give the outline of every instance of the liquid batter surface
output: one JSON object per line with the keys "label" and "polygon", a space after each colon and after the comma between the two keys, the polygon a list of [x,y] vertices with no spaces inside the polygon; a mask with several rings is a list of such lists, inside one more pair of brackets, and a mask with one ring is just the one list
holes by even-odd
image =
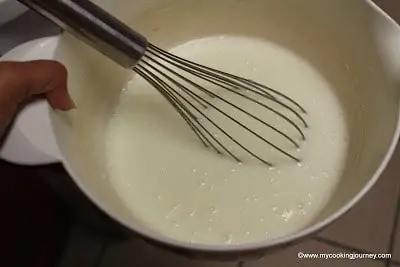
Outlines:
{"label": "liquid batter surface", "polygon": [[[219,91],[215,91],[219,95],[255,112],[260,118],[273,123],[301,144],[300,150],[289,144],[279,136],[262,128],[258,123],[239,114],[234,114],[244,122],[301,159],[301,164],[289,159],[233,125],[212,109],[206,113],[247,145],[272,162],[275,166],[271,168],[261,163],[237,148],[231,147],[243,160],[242,165],[229,157],[223,157],[205,148],[180,116],[164,98],[140,77],[134,76],[121,94],[120,101],[107,128],[107,152],[110,182],[122,200],[135,216],[153,230],[181,241],[211,244],[238,244],[280,237],[299,230],[311,223],[328,201],[340,179],[347,148],[346,122],[340,105],[329,85],[313,66],[291,52],[268,41],[241,37],[212,37],[188,42],[172,49],[172,53],[204,65],[249,78],[278,90],[299,102],[309,113],[304,116],[310,127],[305,132],[307,141],[303,143],[295,129],[270,112],[261,111],[252,104]],[[215,132],[216,136],[225,142],[227,138]],[[220,101],[210,99],[217,105],[222,105]]]}

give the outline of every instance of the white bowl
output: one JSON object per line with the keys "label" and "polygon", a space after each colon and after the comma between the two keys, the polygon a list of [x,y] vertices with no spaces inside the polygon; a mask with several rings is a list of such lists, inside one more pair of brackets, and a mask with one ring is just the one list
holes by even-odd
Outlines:
{"label": "white bowl", "polygon": [[9,22],[18,17],[27,11],[27,8],[16,0],[0,0],[0,26],[4,25],[5,23]]}

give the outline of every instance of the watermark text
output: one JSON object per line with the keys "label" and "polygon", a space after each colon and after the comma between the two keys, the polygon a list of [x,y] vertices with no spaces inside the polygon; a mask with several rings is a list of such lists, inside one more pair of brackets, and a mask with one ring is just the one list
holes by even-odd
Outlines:
{"label": "watermark text", "polygon": [[361,260],[365,259],[374,260],[385,259],[389,259],[391,258],[391,254],[387,254],[367,253],[310,253],[298,252],[298,254],[297,255],[299,259],[322,259],[326,260],[333,259],[338,259],[357,260]]}

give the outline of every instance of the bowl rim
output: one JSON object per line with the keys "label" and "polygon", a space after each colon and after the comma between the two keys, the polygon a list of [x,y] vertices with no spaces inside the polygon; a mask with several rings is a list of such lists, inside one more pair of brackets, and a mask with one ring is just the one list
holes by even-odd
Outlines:
{"label": "bowl rim", "polygon": [[[170,238],[155,234],[135,229],[125,220],[118,218],[115,212],[103,206],[102,201],[91,193],[89,189],[83,185],[75,174],[65,158],[61,155],[60,160],[71,177],[80,189],[97,207],[123,226],[142,238],[151,241],[151,243],[157,244],[162,247],[172,248],[173,250],[190,252],[217,253],[239,253],[256,251],[277,248],[290,244],[305,238],[310,235],[323,229],[331,224],[345,214],[361,200],[364,196],[373,187],[388,164],[397,146],[400,134],[400,110],[399,108],[396,128],[389,147],[385,156],[381,163],[371,178],[357,194],[343,206],[335,212],[323,220],[313,225],[295,233],[291,234],[275,239],[235,245],[218,245],[196,244],[174,240]],[[394,24],[400,32],[400,26],[371,0],[363,0],[377,12],[388,20],[388,22]],[[39,45],[48,40],[58,41],[61,35],[53,37],[47,37],[37,40]],[[50,114],[55,112],[49,109]]]}
{"label": "bowl rim", "polygon": [[15,0],[0,0],[0,27],[12,21],[28,11],[28,10],[29,9],[19,2]]}

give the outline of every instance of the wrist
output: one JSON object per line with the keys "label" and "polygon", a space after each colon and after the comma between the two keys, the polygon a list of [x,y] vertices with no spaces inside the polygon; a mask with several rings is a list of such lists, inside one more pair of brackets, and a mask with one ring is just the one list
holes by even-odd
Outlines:
{"label": "wrist", "polygon": [[28,91],[24,83],[24,78],[21,74],[17,69],[21,63],[7,62],[0,62],[0,138],[4,132],[11,120],[19,105],[27,96]]}

